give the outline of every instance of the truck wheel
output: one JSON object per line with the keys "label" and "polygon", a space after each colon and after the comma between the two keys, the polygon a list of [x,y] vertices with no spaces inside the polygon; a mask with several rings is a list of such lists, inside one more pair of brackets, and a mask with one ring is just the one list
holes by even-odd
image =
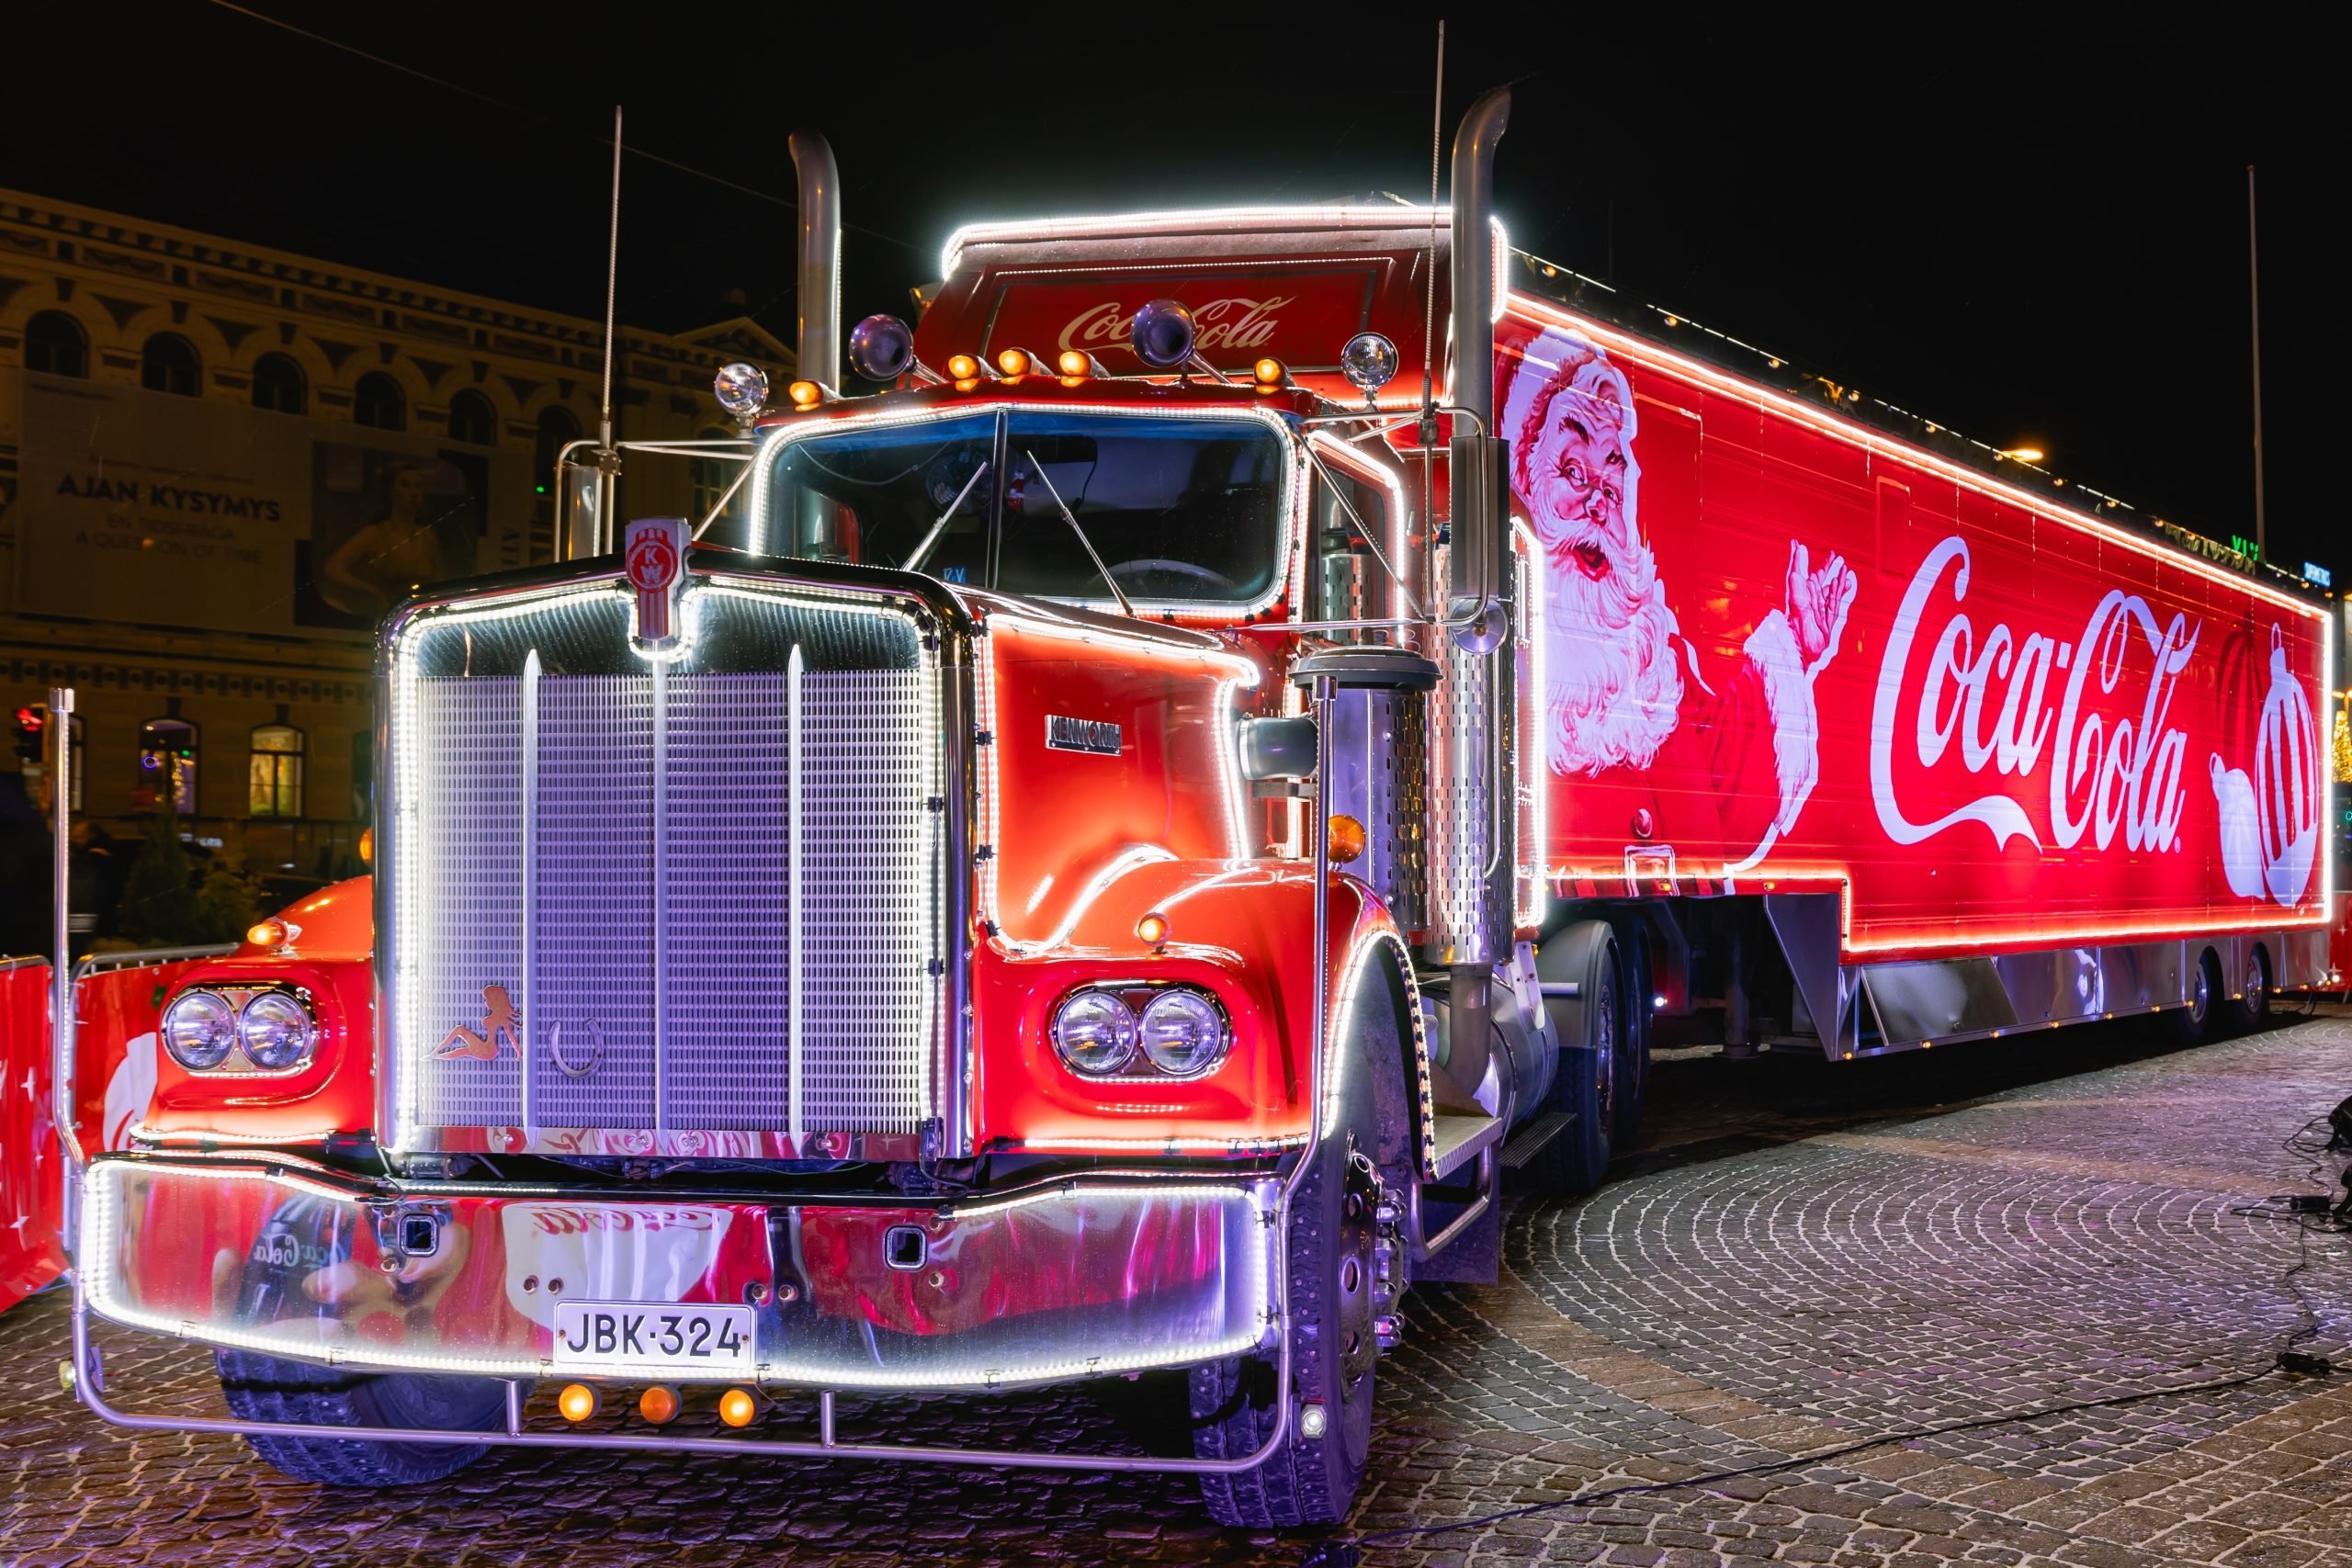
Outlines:
{"label": "truck wheel", "polygon": [[1617,1097],[1624,1079],[1622,1059],[1627,1033],[1622,965],[1611,927],[1594,919],[1569,926],[1555,937],[1539,957],[1539,971],[1548,980],[1574,982],[1577,993],[1545,999],[1561,1048],[1554,1080],[1541,1111],[1572,1116],[1572,1123],[1553,1136],[1530,1160],[1527,1169],[1539,1185],[1556,1193],[1577,1194],[1596,1189],[1605,1179],[1620,1114]]}
{"label": "truck wheel", "polygon": [[[406,1427],[464,1432],[503,1429],[505,1389],[497,1380],[404,1373],[360,1374],[239,1350],[218,1349],[215,1359],[225,1399],[233,1416],[245,1420],[366,1427]],[[465,1468],[488,1452],[487,1444],[349,1441],[248,1434],[246,1440],[259,1457],[295,1480],[354,1487],[387,1487],[436,1481]]]}
{"label": "truck wheel", "polygon": [[[1368,1463],[1379,1345],[1375,1270],[1382,1185],[1373,1160],[1379,1145],[1378,1104],[1402,1102],[1403,1027],[1385,986],[1361,986],[1342,1061],[1351,1068],[1336,1125],[1327,1129],[1292,1201],[1288,1253],[1292,1360],[1296,1403],[1284,1443],[1253,1470],[1200,1477],[1204,1504],[1215,1521],[1228,1528],[1268,1529],[1338,1523],[1348,1516]],[[1278,1363],[1270,1356],[1229,1357],[1191,1371],[1188,1383],[1196,1458],[1241,1458],[1261,1448],[1275,1429]],[[1378,1073],[1395,1076],[1392,1100],[1373,1080]],[[1302,1428],[1311,1409],[1323,1429],[1312,1438]]]}
{"label": "truck wheel", "polygon": [[2230,1008],[2229,1021],[2233,1031],[2247,1032],[2258,1029],[2267,1021],[2271,988],[2267,956],[2262,947],[2255,946],[2246,953],[2240,993]]}
{"label": "truck wheel", "polygon": [[1614,1114],[1611,1131],[1611,1149],[1631,1148],[1637,1141],[1644,1114],[1648,1073],[1653,996],[1648,963],[1648,938],[1641,929],[1619,926],[1617,935],[1623,964],[1623,1000],[1620,1011],[1620,1039],[1615,1053]]}
{"label": "truck wheel", "polygon": [[2213,1034],[2215,1004],[2223,995],[2220,965],[2211,949],[2202,952],[2188,987],[2183,1007],[2172,1018],[2172,1031],[2177,1041],[2183,1045],[2196,1045],[2204,1042]]}

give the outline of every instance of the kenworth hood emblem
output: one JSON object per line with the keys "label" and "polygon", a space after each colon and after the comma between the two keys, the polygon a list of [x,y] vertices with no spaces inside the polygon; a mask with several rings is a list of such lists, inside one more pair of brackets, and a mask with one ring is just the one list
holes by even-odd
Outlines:
{"label": "kenworth hood emblem", "polygon": [[636,592],[633,640],[641,651],[656,652],[671,650],[678,641],[677,600],[688,536],[688,525],[683,518],[652,518],[632,521],[625,530],[624,560],[628,577]]}

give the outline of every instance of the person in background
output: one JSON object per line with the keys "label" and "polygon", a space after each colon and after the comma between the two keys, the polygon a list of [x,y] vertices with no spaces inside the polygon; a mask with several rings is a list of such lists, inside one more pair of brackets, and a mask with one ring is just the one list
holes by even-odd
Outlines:
{"label": "person in background", "polygon": [[27,792],[22,773],[0,773],[0,958],[46,954],[51,944],[52,896],[51,836],[38,807]]}

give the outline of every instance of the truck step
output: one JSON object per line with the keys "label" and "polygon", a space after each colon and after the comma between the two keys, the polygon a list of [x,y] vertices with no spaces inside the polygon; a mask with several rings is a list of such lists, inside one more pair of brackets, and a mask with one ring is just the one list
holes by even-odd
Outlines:
{"label": "truck step", "polygon": [[1501,1165],[1511,1171],[1521,1169],[1557,1136],[1574,1125],[1576,1118],[1572,1112],[1553,1112],[1543,1115],[1530,1123],[1504,1145],[1499,1156]]}
{"label": "truck step", "polygon": [[1432,1168],[1441,1179],[1467,1163],[1480,1152],[1498,1142],[1507,1129],[1501,1119],[1481,1113],[1461,1113],[1441,1111],[1434,1117]]}

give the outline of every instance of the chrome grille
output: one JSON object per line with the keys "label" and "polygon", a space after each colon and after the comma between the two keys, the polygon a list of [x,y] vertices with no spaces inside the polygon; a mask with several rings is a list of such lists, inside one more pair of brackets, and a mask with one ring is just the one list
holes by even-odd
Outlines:
{"label": "chrome grille", "polygon": [[[587,591],[534,608],[469,604],[429,615],[394,634],[389,826],[380,872],[389,886],[388,1099],[401,1146],[792,1156],[818,1134],[917,1136],[938,1110],[944,825],[936,664],[913,612],[845,595],[702,588],[692,656],[659,668],[629,651],[626,597]],[[485,987],[497,986],[518,1010],[523,1056],[494,1036]]]}

